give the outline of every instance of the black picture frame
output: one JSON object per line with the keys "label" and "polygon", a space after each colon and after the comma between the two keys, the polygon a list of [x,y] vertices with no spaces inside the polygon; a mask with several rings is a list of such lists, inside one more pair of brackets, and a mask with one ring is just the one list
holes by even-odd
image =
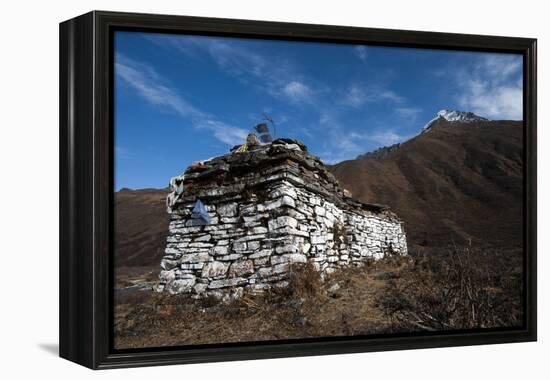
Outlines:
{"label": "black picture frame", "polygon": [[[536,341],[537,336],[536,269],[536,128],[537,122],[536,39],[394,30],[227,19],[94,11],[60,23],[60,257],[60,356],[93,369],[237,360],[454,346]],[[142,31],[325,42],[457,50],[505,52],[522,54],[524,65],[524,258],[524,324],[521,328],[359,337],[352,337],[195,346],[158,349],[115,351],[112,344],[112,317],[113,177],[113,33],[117,30]]]}

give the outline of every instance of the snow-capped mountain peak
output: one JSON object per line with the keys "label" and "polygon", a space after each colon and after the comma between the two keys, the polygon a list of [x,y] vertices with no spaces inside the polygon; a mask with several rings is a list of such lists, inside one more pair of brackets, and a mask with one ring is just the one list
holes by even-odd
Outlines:
{"label": "snow-capped mountain peak", "polygon": [[445,120],[449,122],[457,122],[468,123],[478,121],[487,121],[488,119],[477,115],[471,112],[460,111],[454,110],[442,110],[437,113],[436,117],[431,120],[423,127],[422,132],[427,132],[435,122],[439,120]]}

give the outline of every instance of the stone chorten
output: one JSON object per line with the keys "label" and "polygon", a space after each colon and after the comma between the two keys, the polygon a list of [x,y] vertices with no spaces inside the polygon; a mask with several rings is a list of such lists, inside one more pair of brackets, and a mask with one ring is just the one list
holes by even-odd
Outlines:
{"label": "stone chorten", "polygon": [[[341,267],[360,265],[369,259],[378,259],[387,255],[407,255],[406,236],[400,219],[385,206],[361,203],[353,199],[338,183],[319,158],[308,154],[306,146],[299,141],[281,138],[263,146],[250,137],[247,144],[233,148],[231,153],[192,164],[182,175],[171,180],[172,192],[166,200],[171,219],[164,258],[161,263],[160,282],[156,290],[174,293],[189,293],[198,298],[207,295],[226,299],[240,296],[246,290],[257,292],[270,288],[288,285],[286,280],[293,264],[311,262],[323,277]],[[197,213],[198,200],[203,214]]]}

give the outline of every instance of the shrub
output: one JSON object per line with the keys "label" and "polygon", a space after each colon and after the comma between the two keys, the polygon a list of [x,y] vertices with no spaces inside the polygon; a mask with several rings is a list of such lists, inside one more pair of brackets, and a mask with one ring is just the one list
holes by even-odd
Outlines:
{"label": "shrub", "polygon": [[296,263],[292,264],[289,271],[288,286],[280,290],[287,296],[294,297],[313,297],[320,294],[322,286],[322,281],[320,275],[311,262],[305,263]]}
{"label": "shrub", "polygon": [[401,331],[420,330],[434,331],[439,330],[485,328],[521,325],[522,316],[521,305],[522,283],[519,269],[522,265],[517,256],[509,255],[499,252],[475,250],[470,247],[463,248],[451,247],[447,253],[439,256],[417,256],[401,271],[399,279],[389,280],[384,290],[377,300],[379,305],[391,320],[394,330]]}

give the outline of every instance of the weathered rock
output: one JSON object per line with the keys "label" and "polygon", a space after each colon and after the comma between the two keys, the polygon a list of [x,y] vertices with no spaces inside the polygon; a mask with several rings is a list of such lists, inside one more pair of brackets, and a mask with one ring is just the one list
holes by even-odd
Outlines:
{"label": "weathered rock", "polygon": [[318,206],[316,206],[314,210],[315,210],[315,214],[319,216],[324,216],[326,212],[325,208]]}
{"label": "weathered rock", "polygon": [[238,208],[238,204],[235,202],[231,202],[233,203],[227,203],[220,206],[219,206],[217,210],[219,215],[222,217],[232,217],[236,215],[237,215]]}
{"label": "weathered rock", "polygon": [[208,288],[209,289],[217,289],[226,287],[230,287],[238,285],[241,285],[246,283],[246,279],[240,278],[229,278],[227,279],[213,280],[209,283]]}
{"label": "weathered rock", "polygon": [[172,269],[177,267],[179,264],[178,260],[173,260],[165,258],[163,258],[161,262],[161,268],[168,271]]}
{"label": "weathered rock", "polygon": [[280,256],[272,256],[271,259],[271,263],[273,264],[290,263],[288,264],[299,263],[306,263],[307,259],[305,255],[297,253],[293,253],[289,254],[284,254]]}
{"label": "weathered rock", "polygon": [[229,269],[229,277],[242,277],[246,275],[254,273],[254,266],[252,261],[250,260],[244,260],[246,261],[234,262],[232,263]]}
{"label": "weathered rock", "polygon": [[180,259],[179,260],[180,263],[194,263],[210,261],[211,260],[211,256],[206,252],[198,252],[196,253],[186,254],[182,255]]}
{"label": "weathered rock", "polygon": [[249,249],[247,250],[254,251],[260,248],[260,242],[258,241],[251,241],[247,243],[247,247]]}
{"label": "weathered rock", "polygon": [[[215,256],[222,256],[228,254],[229,248],[227,245],[217,245],[219,246],[214,247],[212,251]],[[219,244],[219,242],[217,243]]]}
{"label": "weathered rock", "polygon": [[166,287],[171,294],[183,293],[187,293],[191,292],[192,289],[195,284],[196,280],[195,277],[190,277],[188,278],[176,279],[166,285]]}
{"label": "weathered rock", "polygon": [[238,252],[246,251],[247,249],[247,245],[246,241],[235,241],[233,244],[233,251]]}
{"label": "weathered rock", "polygon": [[211,240],[212,236],[209,234],[204,234],[206,235],[199,236],[194,239],[194,241],[199,242],[207,242]]}
{"label": "weathered rock", "polygon": [[207,263],[202,269],[202,277],[209,278],[213,278],[220,277],[224,276],[227,272],[229,267],[229,264],[223,262],[217,261],[212,261],[214,262]]}
{"label": "weathered rock", "polygon": [[272,220],[271,219],[268,223],[269,230],[275,230],[279,228],[285,227],[289,227],[296,228],[298,224],[297,220],[295,218],[288,216],[281,216],[276,219]]}

